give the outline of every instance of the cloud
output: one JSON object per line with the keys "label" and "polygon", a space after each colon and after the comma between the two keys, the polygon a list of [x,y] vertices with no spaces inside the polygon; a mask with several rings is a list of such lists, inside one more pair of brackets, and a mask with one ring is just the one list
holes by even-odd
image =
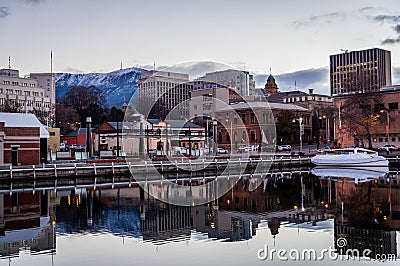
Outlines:
{"label": "cloud", "polygon": [[8,7],[3,6],[1,7],[0,8],[0,18],[4,18],[10,15],[10,12]]}
{"label": "cloud", "polygon": [[33,4],[31,5],[38,4],[39,4],[43,2],[45,2],[48,0],[21,0],[23,1],[27,4]]}
{"label": "cloud", "polygon": [[[379,24],[386,25],[390,25],[394,31],[394,32],[396,36],[392,37],[388,37],[381,41],[382,46],[383,45],[389,45],[393,44],[400,43],[400,15],[398,15],[388,14],[386,10],[386,12],[382,12],[382,9],[369,7],[365,7],[367,8],[360,9],[360,13],[365,17],[371,21],[381,23]],[[379,9],[380,14],[370,14],[371,12],[368,11],[373,11],[372,13],[376,13]]]}
{"label": "cloud", "polygon": [[400,43],[400,35],[396,38],[388,38],[384,39],[381,43],[382,45],[389,44],[393,44]]}
{"label": "cloud", "polygon": [[83,70],[71,67],[68,67],[64,69],[63,73],[69,73],[78,74],[82,74],[86,72],[84,71]]}
{"label": "cloud", "polygon": [[392,78],[393,76],[392,84],[397,85],[395,84],[400,84],[400,67],[392,67]]}
{"label": "cloud", "polygon": [[[273,75],[279,88],[279,91],[286,91],[295,90],[295,81],[296,83],[296,90],[306,91],[313,88],[315,93],[326,94],[330,94],[329,83],[329,71],[328,67],[324,67],[320,68],[315,68],[286,73],[278,75]],[[255,78],[257,88],[264,87],[268,75],[256,75]]]}
{"label": "cloud", "polygon": [[377,15],[370,17],[375,21],[385,23],[399,23],[400,21],[400,16],[396,15],[385,15],[379,14],[381,15]]}
{"label": "cloud", "polygon": [[[229,65],[212,61],[191,61],[169,66],[156,66],[156,70],[163,71],[168,71],[172,72],[185,73],[189,74],[189,79],[195,79],[204,75],[207,73],[212,72],[229,69],[237,69],[236,67]],[[142,66],[136,65],[136,67],[140,67],[146,69],[152,70],[155,67],[152,65],[144,65]]]}
{"label": "cloud", "polygon": [[324,14],[320,15],[312,16],[292,22],[292,25],[296,27],[297,28],[303,27],[315,24],[329,24],[333,22],[335,20],[341,20],[345,18],[347,18],[346,17],[345,13],[341,12],[331,12],[333,13]]}

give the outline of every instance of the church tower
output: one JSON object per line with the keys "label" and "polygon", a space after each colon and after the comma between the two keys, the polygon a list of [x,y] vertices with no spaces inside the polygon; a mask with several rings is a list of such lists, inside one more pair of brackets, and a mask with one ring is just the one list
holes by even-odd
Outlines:
{"label": "church tower", "polygon": [[274,94],[278,92],[278,87],[275,81],[275,79],[270,72],[269,78],[268,76],[267,81],[264,88],[265,92],[265,96],[268,96]]}

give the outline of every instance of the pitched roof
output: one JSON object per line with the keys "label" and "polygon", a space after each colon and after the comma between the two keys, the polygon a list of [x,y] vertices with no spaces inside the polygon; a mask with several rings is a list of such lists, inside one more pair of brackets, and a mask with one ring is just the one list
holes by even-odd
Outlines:
{"label": "pitched roof", "polygon": [[286,110],[303,111],[307,111],[309,110],[305,108],[294,104],[289,104],[270,102],[271,103],[265,102],[243,102],[241,103],[233,104],[225,107],[217,111],[227,111],[232,110],[247,109],[252,108],[250,109],[263,108],[267,108],[273,110]]}
{"label": "pitched roof", "polygon": [[40,129],[40,138],[49,138],[49,134],[45,127],[44,126],[37,118],[34,114],[18,113],[5,113],[1,112],[0,115],[0,121],[5,123],[5,127],[39,127]]}

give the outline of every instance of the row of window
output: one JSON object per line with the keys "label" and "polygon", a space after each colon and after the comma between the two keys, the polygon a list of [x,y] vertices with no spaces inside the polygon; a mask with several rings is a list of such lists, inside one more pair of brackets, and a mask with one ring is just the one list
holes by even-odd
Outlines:
{"label": "row of window", "polygon": [[298,97],[286,98],[284,102],[288,103],[300,102],[313,100],[311,101],[329,101],[329,98],[325,97],[305,96],[301,96],[303,97]]}
{"label": "row of window", "polygon": [[[238,140],[238,132],[235,130],[233,134],[233,141],[239,143],[237,142],[243,143],[247,141],[247,136],[248,136],[249,136],[249,141],[251,141],[253,142],[257,140],[256,135],[256,131],[254,130],[250,130],[248,134],[247,134],[245,130],[242,131],[242,135],[240,140]],[[222,132],[220,130],[218,133],[218,140],[219,142],[223,142],[224,141]],[[230,142],[230,136],[228,132],[226,132],[225,135],[225,140],[226,142]]]}
{"label": "row of window", "polygon": [[28,96],[39,97],[39,94],[42,98],[43,96],[43,92],[31,91],[26,91],[10,89],[6,89],[0,88],[0,94],[2,94],[4,93],[8,95],[23,95]]}
{"label": "row of window", "polygon": [[[374,137],[373,142],[386,143],[388,142],[388,138],[381,137],[379,138],[375,138]],[[400,142],[400,137],[396,138],[398,137],[390,137],[390,139],[391,143]]]}
{"label": "row of window", "polygon": [[[31,100],[26,101],[24,100],[16,100],[16,102],[18,105],[18,106],[23,108],[25,105],[29,107],[39,107],[48,108],[50,107],[50,103],[46,102],[35,101]],[[6,99],[4,98],[0,98],[0,105],[4,105],[6,103]]]}
{"label": "row of window", "polygon": [[13,81],[12,82],[7,80],[3,80],[3,84],[6,85],[22,86],[25,87],[36,87],[36,84],[32,83],[23,82]]}
{"label": "row of window", "polygon": [[[390,102],[392,103],[388,103],[388,109],[391,110],[398,110],[398,102]],[[381,103],[383,104],[375,104],[375,109],[376,111],[385,110],[386,108],[385,109],[385,104]]]}

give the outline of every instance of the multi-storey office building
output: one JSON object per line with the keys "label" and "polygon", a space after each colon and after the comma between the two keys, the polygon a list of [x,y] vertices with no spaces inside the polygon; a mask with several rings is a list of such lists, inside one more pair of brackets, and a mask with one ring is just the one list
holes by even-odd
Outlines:
{"label": "multi-storey office building", "polygon": [[379,91],[380,88],[391,84],[391,56],[390,51],[376,48],[358,51],[345,52],[340,54],[330,55],[330,87],[332,96]]}
{"label": "multi-storey office building", "polygon": [[[189,109],[187,101],[190,97],[190,92],[193,88],[193,84],[189,82],[189,75],[187,74],[159,71],[148,71],[141,74],[141,78],[138,83],[138,105],[140,113],[148,114],[148,118],[165,119],[168,114],[170,114],[170,119],[185,119],[189,117]],[[169,113],[173,110],[173,113]]]}
{"label": "multi-storey office building", "polygon": [[[54,77],[52,79],[52,74],[33,74],[29,77],[19,77],[19,71],[15,69],[0,69],[0,106],[3,111],[11,111],[4,109],[7,105],[11,103],[16,107],[18,107],[20,112],[29,113],[27,112],[41,113],[43,117],[47,118],[47,123],[51,123],[52,114],[54,113],[55,93],[54,85],[47,93],[47,83],[49,83],[51,88],[51,81]],[[46,82],[49,78],[49,82]]]}
{"label": "multi-storey office building", "polygon": [[249,72],[232,69],[226,69],[228,70],[219,71],[208,73],[194,81],[204,81],[213,82],[221,86],[226,87],[233,89],[237,93],[243,96],[249,96],[254,95],[255,91],[255,82],[252,75],[249,74]]}

